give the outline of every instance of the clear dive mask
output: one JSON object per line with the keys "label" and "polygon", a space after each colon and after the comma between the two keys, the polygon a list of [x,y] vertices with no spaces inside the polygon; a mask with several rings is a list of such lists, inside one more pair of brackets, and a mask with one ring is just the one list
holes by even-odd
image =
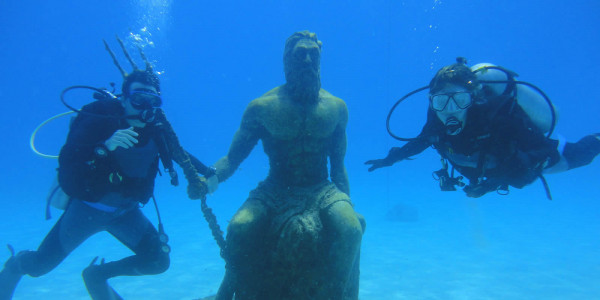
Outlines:
{"label": "clear dive mask", "polygon": [[471,106],[473,102],[472,92],[466,92],[462,91],[460,92],[446,93],[442,94],[438,94],[430,95],[430,105],[431,109],[437,112],[441,112],[447,107],[450,100],[453,100],[456,106],[461,109],[465,109]]}

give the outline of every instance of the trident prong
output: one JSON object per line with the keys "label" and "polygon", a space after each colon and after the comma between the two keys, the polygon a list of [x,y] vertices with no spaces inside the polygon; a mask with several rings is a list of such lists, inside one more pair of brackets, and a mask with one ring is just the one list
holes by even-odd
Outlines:
{"label": "trident prong", "polygon": [[119,70],[123,77],[124,78],[128,75],[126,71],[121,67],[114,53],[110,48],[107,42],[103,39],[103,40],[105,47],[105,48],[109,53],[113,60],[113,62],[115,65]]}
{"label": "trident prong", "polygon": [[130,56],[124,45],[123,41],[117,36],[116,37],[116,38],[120,45],[123,51],[125,56],[132,66],[134,70],[139,70],[137,66]]}

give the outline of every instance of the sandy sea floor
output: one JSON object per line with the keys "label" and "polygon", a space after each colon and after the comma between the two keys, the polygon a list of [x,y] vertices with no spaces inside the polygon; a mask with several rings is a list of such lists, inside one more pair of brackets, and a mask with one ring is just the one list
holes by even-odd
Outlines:
{"label": "sandy sea floor", "polygon": [[[597,206],[584,199],[578,201],[579,205],[566,201],[527,198],[528,194],[516,192],[509,199],[494,195],[484,199],[466,199],[460,194],[444,194],[441,199],[438,192],[408,204],[401,200],[370,206],[368,210],[359,203],[356,208],[365,215],[368,223],[362,246],[360,296],[361,300],[396,299],[595,299],[600,297],[600,228]],[[157,276],[121,277],[109,280],[113,287],[126,299],[195,299],[215,294],[224,273],[224,262],[218,255],[219,251],[200,213],[198,202],[186,201],[183,194],[172,194],[172,198],[160,197],[161,211],[172,249],[170,270]],[[13,299],[84,299],[88,297],[80,273],[97,254],[111,261],[130,255],[129,251],[105,232],[89,239],[52,272],[40,278],[23,277]],[[18,250],[35,248],[60,214],[56,209],[52,221],[43,221],[41,205],[35,209],[15,215],[6,215],[2,222],[3,227],[2,242],[10,242]],[[221,199],[244,198],[247,192],[231,189],[216,195],[214,208],[223,228],[236,207],[217,202]],[[151,220],[157,219],[153,208],[149,206],[143,210]],[[378,196],[358,190],[353,195],[357,198]],[[0,252],[2,261],[9,256],[7,252]],[[396,194],[380,196],[403,199]],[[17,203],[7,209],[18,210]],[[396,213],[386,216],[391,209]]]}

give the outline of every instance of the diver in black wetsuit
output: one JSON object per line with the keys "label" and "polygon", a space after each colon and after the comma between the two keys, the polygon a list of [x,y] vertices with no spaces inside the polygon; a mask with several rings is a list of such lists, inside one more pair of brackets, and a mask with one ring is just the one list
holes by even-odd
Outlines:
{"label": "diver in black wetsuit", "polygon": [[[103,258],[97,265],[95,258],[82,274],[89,293],[93,299],[120,299],[119,295],[108,285],[107,279],[118,276],[136,276],[162,273],[168,269],[170,261],[167,241],[160,225],[158,231],[140,210],[140,204],[146,204],[153,195],[154,181],[158,170],[159,156],[169,173],[173,173],[171,159],[182,166],[189,183],[188,190],[204,194],[209,187],[204,179],[198,176],[196,171],[208,177],[214,174],[214,169],[209,168],[183,150],[162,111],[159,80],[148,62],[145,70],[140,70],[132,63],[134,71],[128,75],[118,66],[124,77],[121,98],[108,97],[84,106],[71,125],[67,140],[60,153],[59,160],[59,182],[62,189],[71,199],[65,211],[36,251],[23,251],[11,256],[0,273],[0,300],[10,299],[19,280],[25,274],[35,277],[42,276],[55,268],[77,247],[89,237],[101,231],[107,231],[135,253],[117,261],[105,263]],[[176,184],[177,177],[173,175],[171,183]]]}
{"label": "diver in black wetsuit", "polygon": [[566,143],[548,138],[544,134],[532,121],[528,114],[514,99],[515,93],[507,92],[500,95],[493,95],[481,85],[475,73],[460,58],[457,63],[440,69],[429,84],[429,108],[426,123],[418,137],[410,141],[402,147],[393,147],[384,159],[369,160],[365,164],[371,165],[369,171],[388,166],[422,152],[429,146],[433,146],[442,157],[444,168],[433,173],[439,179],[442,190],[456,190],[455,185],[464,186],[460,177],[449,176],[447,169],[447,161],[470,182],[463,190],[470,197],[479,197],[491,191],[507,192],[509,185],[518,188],[524,187],[539,177],[543,180],[542,174],[568,170],[589,164],[600,152],[600,134],[588,135],[576,143]]}

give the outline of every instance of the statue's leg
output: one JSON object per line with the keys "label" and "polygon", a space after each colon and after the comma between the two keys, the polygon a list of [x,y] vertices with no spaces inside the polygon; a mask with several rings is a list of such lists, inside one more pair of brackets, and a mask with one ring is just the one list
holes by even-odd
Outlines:
{"label": "statue's leg", "polygon": [[215,300],[232,300],[235,291],[235,287],[234,285],[235,281],[233,277],[233,273],[226,268],[226,272],[218,291],[214,299]]}
{"label": "statue's leg", "polygon": [[267,230],[267,211],[263,204],[258,200],[254,199],[249,199],[236,213],[228,225],[226,243],[226,274],[220,289],[217,295],[217,299],[231,299],[231,294],[235,293],[236,300],[250,299],[254,299],[260,288],[261,276],[260,270],[264,270],[264,255],[262,247],[264,240],[264,235]]}
{"label": "statue's leg", "polygon": [[[353,268],[345,288],[344,297],[345,300],[353,300],[358,299],[359,291],[360,267],[360,248],[356,257]],[[364,234],[366,227],[366,222],[364,217],[360,213],[356,213],[362,228],[362,234]]]}
{"label": "statue's leg", "polygon": [[[329,272],[327,281],[329,288],[321,291],[324,295],[319,295],[318,299],[358,299],[358,270],[360,246],[363,232],[363,227],[359,218],[353,209],[350,203],[346,201],[337,201],[329,206],[321,212],[321,217],[323,224],[323,230],[325,241],[329,243],[328,252],[325,254],[327,258]],[[350,291],[354,290],[355,298],[343,297],[347,284],[352,284],[351,279],[356,280],[355,287],[351,286],[348,290]]]}

